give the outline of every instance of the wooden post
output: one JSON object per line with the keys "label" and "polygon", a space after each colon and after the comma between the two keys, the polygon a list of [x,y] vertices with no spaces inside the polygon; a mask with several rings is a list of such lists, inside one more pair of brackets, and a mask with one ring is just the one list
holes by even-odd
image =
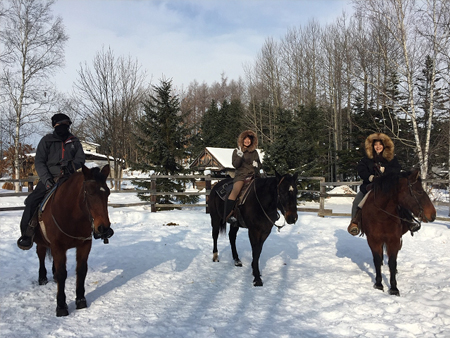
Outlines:
{"label": "wooden post", "polygon": [[206,201],[207,206],[206,207],[206,213],[209,214],[209,194],[211,190],[211,176],[209,175],[208,174],[205,178],[205,187],[207,194],[205,199]]}
{"label": "wooden post", "polygon": [[326,187],[323,183],[325,182],[325,178],[321,176],[320,181],[320,205],[319,209],[318,216],[323,217],[325,216],[324,203],[325,199]]}
{"label": "wooden post", "polygon": [[151,192],[150,191],[151,197],[150,195],[151,208],[151,212],[156,212],[156,177],[152,177],[151,180],[151,184],[150,188]]}
{"label": "wooden post", "polygon": [[[32,192],[33,190],[33,181],[28,181],[28,192]],[[29,178],[30,177],[34,175],[31,173],[28,174]]]}

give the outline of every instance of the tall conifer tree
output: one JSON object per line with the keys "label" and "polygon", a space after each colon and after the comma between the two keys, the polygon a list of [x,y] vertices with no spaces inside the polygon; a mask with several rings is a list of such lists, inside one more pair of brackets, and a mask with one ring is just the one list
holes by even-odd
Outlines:
{"label": "tall conifer tree", "polygon": [[[149,97],[144,103],[144,113],[140,120],[137,121],[137,131],[136,138],[140,161],[132,166],[136,169],[146,172],[152,171],[156,174],[169,175],[179,174],[184,171],[182,164],[183,159],[187,158],[187,152],[186,148],[188,132],[184,123],[180,108],[180,104],[178,96],[173,94],[171,81],[161,79],[160,86],[153,86],[154,94]],[[184,191],[184,182],[166,179],[157,179],[157,191],[178,192]],[[192,198],[181,198],[175,197],[171,198],[170,195],[157,197],[158,203],[169,203],[172,201],[180,201],[185,202],[190,201],[196,197]],[[142,182],[137,184],[142,187],[149,188],[149,182]],[[146,200],[149,196],[140,196],[140,198]]]}

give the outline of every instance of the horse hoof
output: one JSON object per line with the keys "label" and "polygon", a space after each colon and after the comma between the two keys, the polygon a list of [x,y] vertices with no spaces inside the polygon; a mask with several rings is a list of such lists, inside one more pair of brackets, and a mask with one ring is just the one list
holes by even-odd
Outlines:
{"label": "horse hoof", "polygon": [[240,259],[235,259],[234,261],[234,265],[237,267],[242,267],[242,261],[241,263]]}
{"label": "horse hoof", "polygon": [[85,298],[84,297],[80,299],[76,299],[76,309],[80,309],[87,308],[87,303]]}
{"label": "horse hoof", "polygon": [[390,289],[389,292],[390,295],[400,296],[399,290],[397,289]]}
{"label": "horse hoof", "polygon": [[383,285],[379,284],[381,285],[374,284],[374,286],[373,287],[378,290],[384,291]]}
{"label": "horse hoof", "polygon": [[69,312],[68,311],[67,304],[65,307],[61,307],[57,306],[56,311],[56,315],[57,317],[68,316]]}
{"label": "horse hoof", "polygon": [[213,262],[219,262],[219,257],[218,253],[214,253],[213,256]]}
{"label": "horse hoof", "polygon": [[48,283],[48,279],[46,278],[39,278],[38,282],[40,286],[41,285],[46,285]]}
{"label": "horse hoof", "polygon": [[253,284],[255,287],[259,287],[263,286],[263,284],[262,280],[255,280],[253,283]]}

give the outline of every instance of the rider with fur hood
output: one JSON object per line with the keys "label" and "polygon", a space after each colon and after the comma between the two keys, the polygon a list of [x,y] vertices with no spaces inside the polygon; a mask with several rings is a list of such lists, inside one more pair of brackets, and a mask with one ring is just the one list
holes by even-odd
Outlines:
{"label": "rider with fur hood", "polygon": [[352,210],[352,221],[348,228],[348,232],[354,236],[360,233],[359,222],[360,224],[361,210],[358,205],[367,193],[367,187],[375,178],[390,174],[396,174],[401,171],[401,167],[394,153],[394,144],[390,137],[383,133],[373,133],[366,138],[365,143],[365,156],[358,162],[357,169],[358,174],[363,181],[360,187],[360,190],[353,201]]}
{"label": "rider with fur hood", "polygon": [[[246,179],[255,175],[256,172],[257,176],[262,166],[257,149],[258,145],[258,139],[256,133],[250,130],[246,130],[239,135],[237,142],[238,147],[233,151],[232,158],[232,163],[235,168],[235,176],[233,182],[233,188],[228,198],[226,206],[226,215],[229,216],[234,207],[235,202],[244,184]],[[230,216],[227,221],[233,224],[237,221],[234,216]]]}

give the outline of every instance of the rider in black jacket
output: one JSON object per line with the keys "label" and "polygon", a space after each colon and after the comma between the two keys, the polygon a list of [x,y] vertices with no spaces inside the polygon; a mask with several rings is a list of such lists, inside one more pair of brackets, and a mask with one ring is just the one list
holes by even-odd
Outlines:
{"label": "rider in black jacket", "polygon": [[52,189],[55,184],[56,179],[64,175],[70,174],[81,168],[85,161],[85,155],[80,142],[75,136],[70,133],[69,128],[72,123],[69,117],[65,114],[57,113],[51,119],[54,129],[53,133],[45,135],[39,143],[36,151],[35,162],[35,167],[40,180],[31,194],[25,199],[25,209],[22,216],[20,227],[22,235],[17,242],[18,247],[26,251],[32,247],[36,223],[32,221],[33,216],[39,205],[48,191]]}

